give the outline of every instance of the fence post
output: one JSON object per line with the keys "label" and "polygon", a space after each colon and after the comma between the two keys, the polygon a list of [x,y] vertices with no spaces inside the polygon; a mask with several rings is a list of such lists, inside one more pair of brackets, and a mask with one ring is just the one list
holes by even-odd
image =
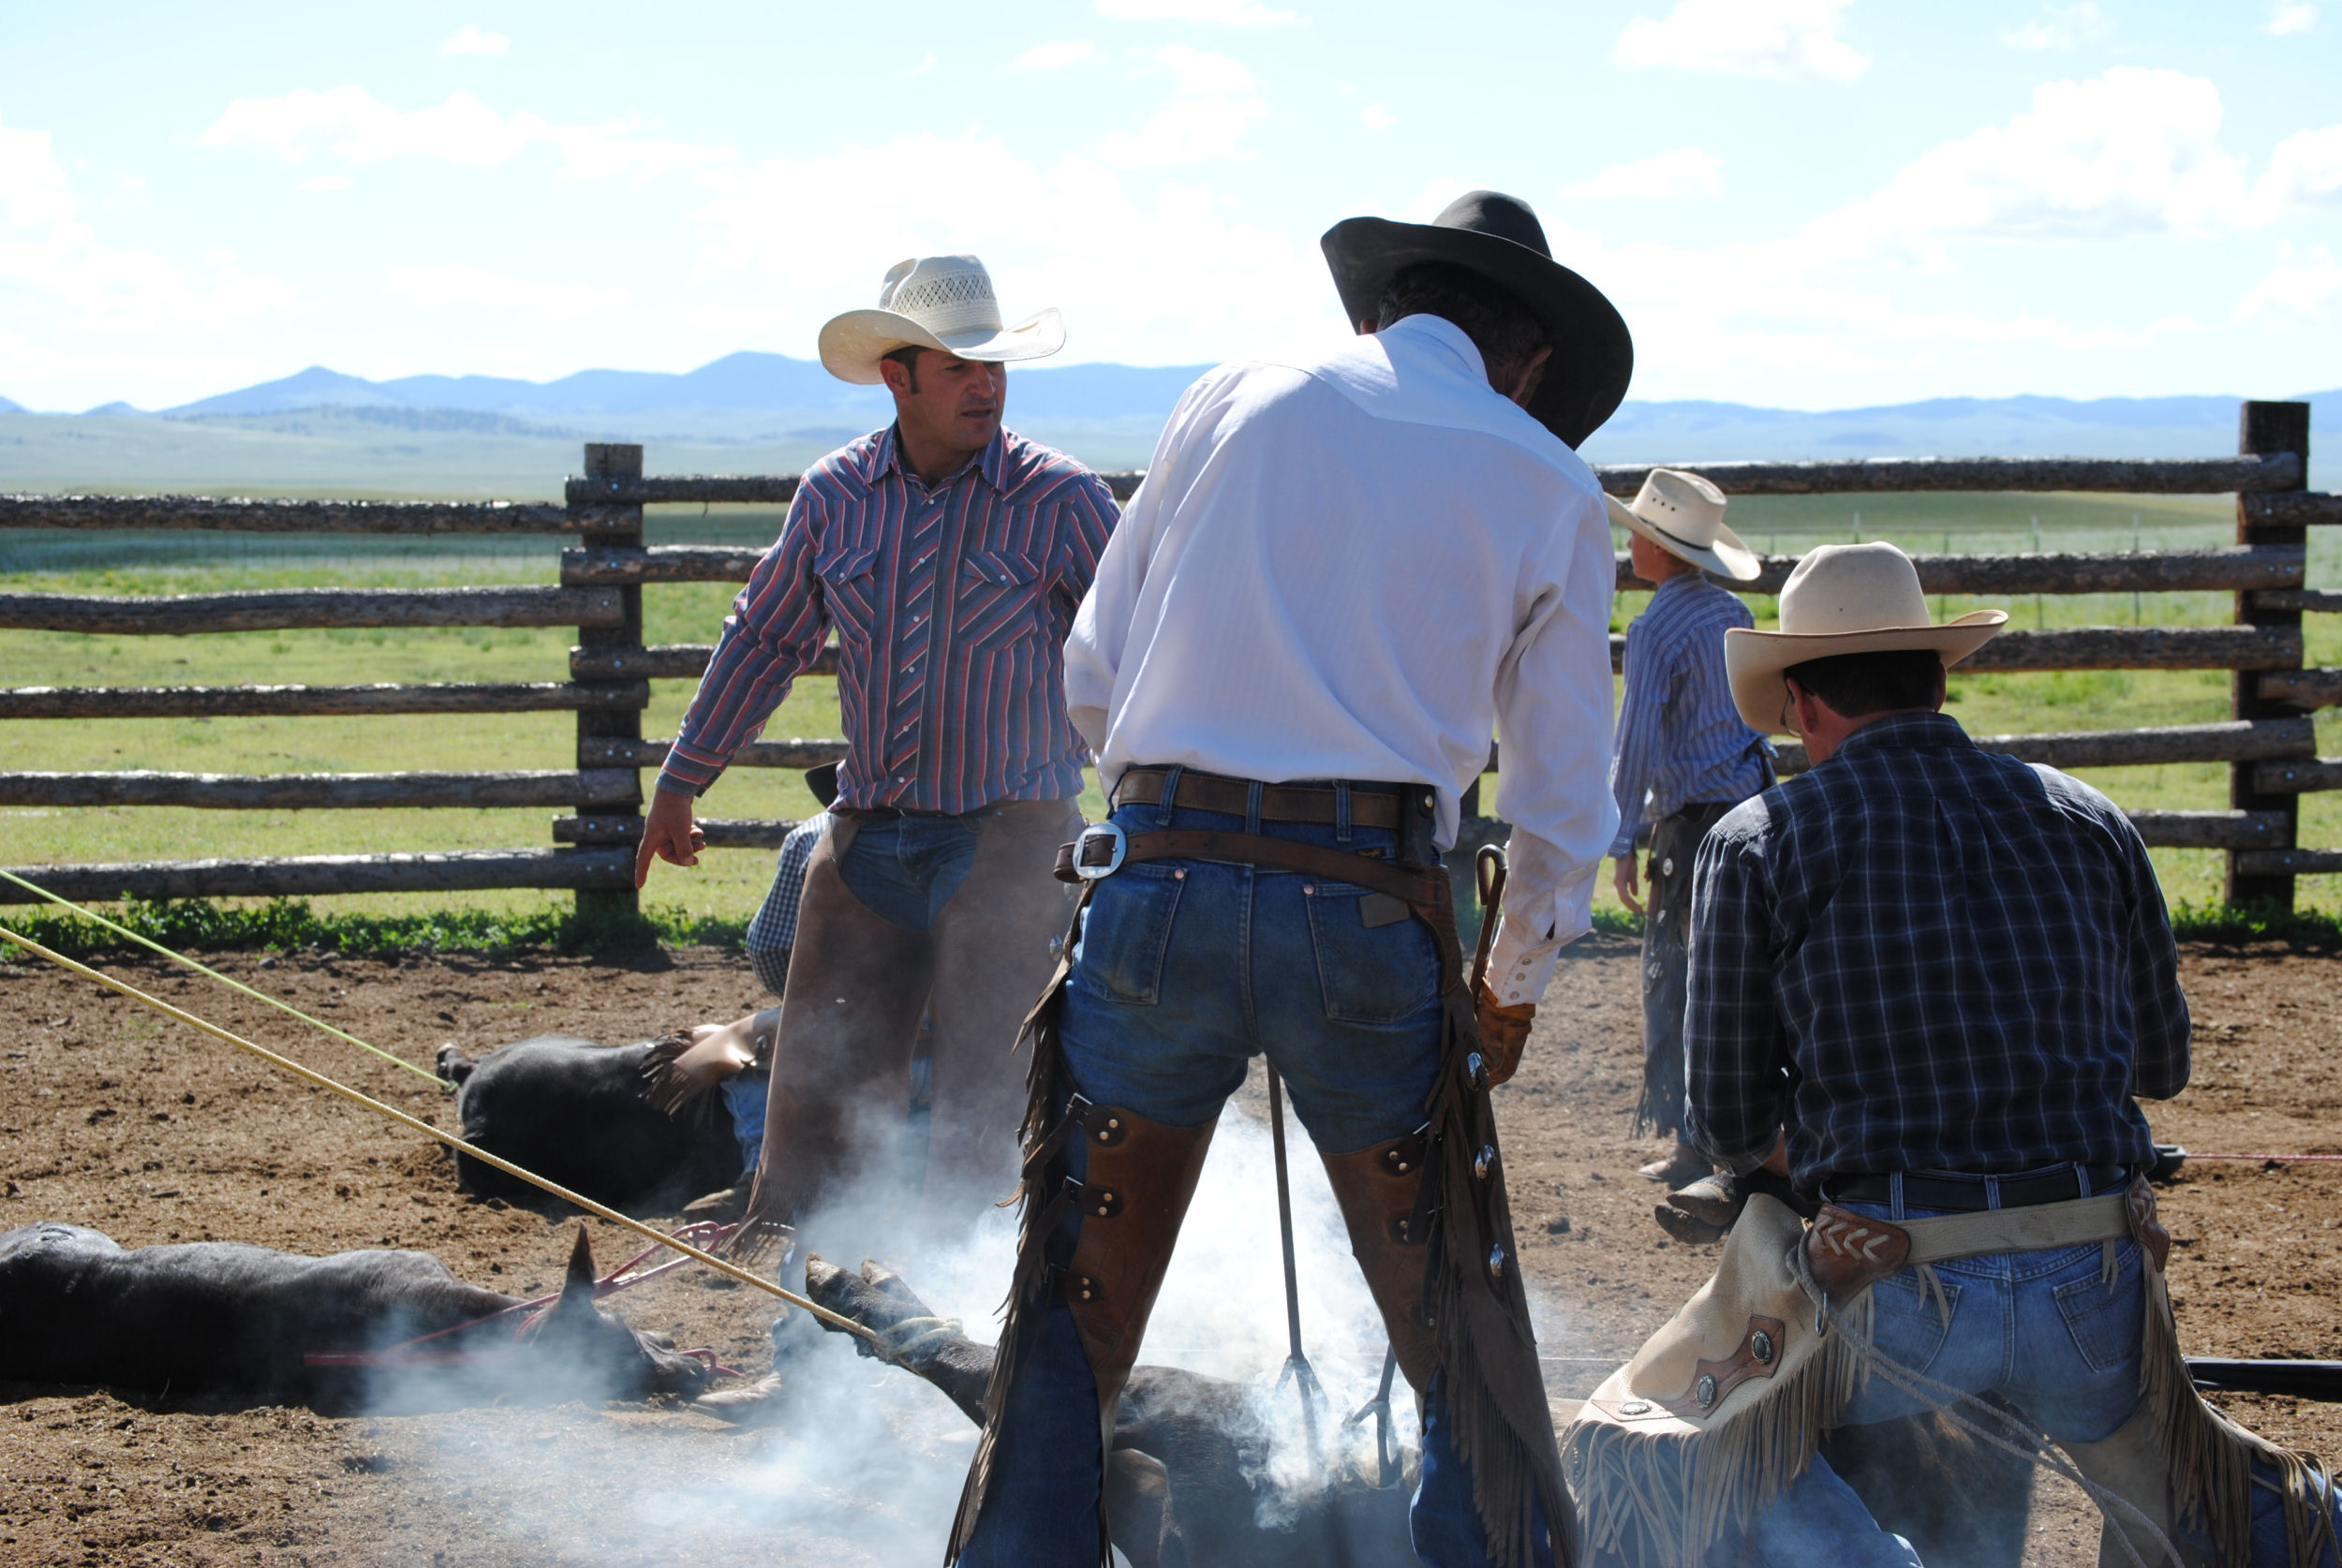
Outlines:
{"label": "fence post", "polygon": [[[2241,407],[2239,454],[2298,453],[2304,473],[2293,488],[2306,490],[2311,410],[2308,403],[2246,401]],[[2297,846],[2299,793],[2263,793],[2252,788],[2253,762],[2231,764],[2231,804],[2239,809],[2282,813],[2283,825],[2269,848],[2290,850]],[[2237,851],[2229,851],[2225,895],[2230,905],[2260,904],[2290,911],[2295,900],[2295,878],[2290,874],[2244,876],[2237,871]],[[2255,522],[2248,497],[2240,496],[2236,536],[2239,544],[2305,548],[2306,529],[2303,524]],[[2233,677],[2233,716],[2239,719],[2299,717],[2296,707],[2260,697],[2260,671],[2238,671]],[[2237,593],[2235,620],[2240,625],[2301,628],[2302,611],[2259,608],[2251,592]]]}
{"label": "fence post", "polygon": [[[644,514],[642,507],[594,504],[586,510],[581,542],[586,547],[641,547],[644,542]],[[637,585],[618,588],[624,617],[618,626],[578,628],[578,646],[596,649],[629,648],[639,651],[643,643],[642,589]],[[638,479],[643,475],[644,449],[640,444],[589,443],[584,445],[585,476],[590,479]],[[600,711],[580,709],[576,730],[581,753],[575,765],[586,766],[583,743],[590,739],[642,739],[642,714],[636,709]],[[634,915],[640,910],[637,890],[630,885],[613,889],[580,889],[575,895],[578,914]],[[571,809],[604,819],[640,815],[640,808],[581,805]]]}

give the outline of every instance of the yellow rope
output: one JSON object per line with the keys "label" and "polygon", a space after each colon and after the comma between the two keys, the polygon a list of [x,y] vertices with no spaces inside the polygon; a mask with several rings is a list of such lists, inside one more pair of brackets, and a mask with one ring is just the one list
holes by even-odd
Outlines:
{"label": "yellow rope", "polygon": [[475,1146],[466,1140],[192,1014],[120,980],[67,958],[5,926],[0,926],[0,938],[77,974],[106,986],[175,1020],[252,1054],[301,1078],[530,1184],[571,1205],[686,1255],[741,1282],[755,1287],[805,1310],[822,1322],[884,1347],[876,1331],[719,1257],[608,1207]]}
{"label": "yellow rope", "polygon": [[308,1014],[284,1001],[227,976],[181,953],[171,950],[113,921],[51,892],[5,868],[0,868],[0,877],[68,911],[134,941],[182,965],[289,1014],[316,1028],[428,1080],[444,1092],[452,1092],[452,1086],[431,1072]]}

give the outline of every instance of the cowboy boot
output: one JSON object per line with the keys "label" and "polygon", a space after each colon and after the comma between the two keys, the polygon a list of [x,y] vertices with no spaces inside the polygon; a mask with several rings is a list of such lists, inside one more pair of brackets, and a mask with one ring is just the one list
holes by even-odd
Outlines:
{"label": "cowboy boot", "polygon": [[1351,1154],[1322,1156],[1331,1187],[1345,1220],[1355,1256],[1381,1313],[1398,1365],[1421,1401],[1438,1362],[1436,1339],[1423,1319],[1428,1214],[1417,1212],[1429,1142],[1420,1131]]}
{"label": "cowboy boot", "polygon": [[1116,1411],[1200,1174],[1217,1118],[1190,1128],[1168,1127],[1115,1107],[1075,1102],[1087,1167],[1081,1179],[1065,1178],[1080,1229],[1059,1284],[1098,1385],[1102,1453],[1112,1452]]}

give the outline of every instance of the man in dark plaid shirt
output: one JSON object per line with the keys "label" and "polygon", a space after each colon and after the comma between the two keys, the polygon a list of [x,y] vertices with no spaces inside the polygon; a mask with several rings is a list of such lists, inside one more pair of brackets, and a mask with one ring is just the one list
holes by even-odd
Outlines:
{"label": "man in dark plaid shirt", "polygon": [[[2123,1193],[2154,1159],[2149,1131],[2131,1097],[2174,1095],[2188,1079],[2188,1017],[2163,900],[2138,832],[2104,795],[2057,772],[1980,750],[1942,709],[1947,672],[2006,622],[1999,611],[1932,625],[1913,565],[1890,544],[1818,548],[1783,587],[1780,632],[1727,631],[1727,660],[1737,707],[1751,727],[1801,734],[1811,771],[1738,806],[1709,834],[1696,858],[1686,1035],[1688,1130],[1700,1148],[1731,1172],[1756,1170],[1785,1131],[1787,1174],[1801,1200],[1827,1200],[1860,1222],[1967,1213],[2008,1245],[1879,1277],[1869,1294],[1872,1346],[1890,1360],[1966,1395],[1999,1397],[2068,1453],[2103,1456],[2137,1425],[2148,1296],[2142,1250],[2129,1240],[2046,1248],[1984,1213]],[[1915,1565],[1909,1544],[1883,1531],[1818,1457],[1749,1523],[1759,1561]],[[1892,1380],[1872,1379],[1833,1419],[1846,1427],[1894,1420],[1924,1406]]]}
{"label": "man in dark plaid shirt", "polygon": [[2189,1020],[2162,897],[2139,833],[2103,794],[2060,773],[1979,749],[1953,718],[1926,709],[1867,716],[1825,762],[1727,816],[1705,840],[1697,863],[1688,1027],[1688,1094],[1702,1147],[1718,1161],[1743,1170],[1765,1159],[1785,1125],[1794,1184],[1809,1196],[1825,1176],[1928,1169],[2002,1173],[2062,1162],[2151,1164],[2153,1142],[2131,1096],[2171,1097],[2187,1082]]}

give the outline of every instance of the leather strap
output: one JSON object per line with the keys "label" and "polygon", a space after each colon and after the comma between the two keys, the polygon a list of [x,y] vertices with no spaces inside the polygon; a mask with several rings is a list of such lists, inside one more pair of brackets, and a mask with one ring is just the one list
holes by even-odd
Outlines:
{"label": "leather strap", "polygon": [[1259,835],[1209,829],[1170,829],[1128,836],[1125,864],[1169,859],[1187,859],[1232,862],[1320,877],[1362,887],[1395,897],[1412,906],[1429,907],[1447,903],[1453,894],[1444,871],[1415,872],[1352,852]]}
{"label": "leather strap", "polygon": [[[2086,1199],[1890,1221],[1824,1204],[1805,1235],[1803,1246],[1812,1275],[1834,1304],[1844,1306],[1877,1280],[1909,1266],[1985,1254],[2039,1251],[2133,1237],[2141,1229],[2131,1191],[2118,1191]],[[2152,1223],[2151,1194],[2145,1218]]]}
{"label": "leather strap", "polygon": [[[1265,821],[1331,824],[1336,821],[1336,789],[1325,785],[1263,785],[1258,815]],[[1222,776],[1181,770],[1173,806],[1242,817],[1250,813],[1251,782]],[[1385,783],[1351,787],[1350,821],[1354,825],[1393,831],[1399,824],[1400,791],[1411,787]],[[1135,767],[1124,773],[1116,785],[1114,806],[1159,803],[1169,769]]]}

